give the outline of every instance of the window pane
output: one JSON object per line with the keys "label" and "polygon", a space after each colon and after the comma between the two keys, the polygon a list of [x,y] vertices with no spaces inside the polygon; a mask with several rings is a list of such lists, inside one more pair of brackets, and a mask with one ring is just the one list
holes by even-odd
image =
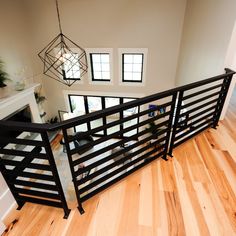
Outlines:
{"label": "window pane", "polygon": [[79,116],[85,114],[84,98],[83,96],[79,96],[75,95],[77,96],[70,96],[70,100],[71,110],[76,116]]}
{"label": "window pane", "polygon": [[142,70],[142,64],[133,64],[133,72],[141,72]]}
{"label": "window pane", "polygon": [[133,80],[137,81],[141,81],[141,73],[133,73]]}
{"label": "window pane", "polygon": [[132,72],[133,68],[132,64],[124,64],[124,71],[127,72]]}
{"label": "window pane", "polygon": [[[89,114],[91,112],[97,111],[102,109],[102,106],[101,97],[95,97],[89,96],[87,97],[88,103]],[[92,129],[98,127],[103,126],[103,122],[102,119],[97,119],[90,122],[90,124]],[[103,134],[103,131],[99,132],[95,134]]]}
{"label": "window pane", "polygon": [[110,71],[109,64],[105,63],[106,64],[102,64],[102,71],[107,72],[109,72]]}
{"label": "window pane", "polygon": [[124,63],[133,63],[133,55],[128,54],[124,54]]}
{"label": "window pane", "polygon": [[132,73],[128,72],[124,72],[124,80],[132,80]]}
{"label": "window pane", "polygon": [[135,98],[124,98],[123,102],[125,103],[136,100]]}
{"label": "window pane", "polygon": [[[70,96],[70,102],[71,110],[76,118],[77,115],[78,116],[84,115],[85,113],[84,97],[83,96],[79,96],[75,95],[77,96]],[[76,132],[80,132],[89,130],[87,128],[87,123],[84,123],[84,124],[76,126]]]}
{"label": "window pane", "polygon": [[100,63],[101,62],[100,57],[101,59],[100,54],[92,54],[92,59],[94,63]]}
{"label": "window pane", "polygon": [[65,74],[66,78],[73,78],[80,79],[80,69],[78,59],[78,54],[67,53],[63,54],[60,60],[64,61],[63,68],[65,70]]}
{"label": "window pane", "polygon": [[66,78],[73,78],[72,70],[66,71],[65,69],[66,73]]}
{"label": "window pane", "polygon": [[[133,119],[126,122],[124,122],[124,129],[135,125],[138,123],[137,117],[136,119]],[[131,130],[123,134],[127,137],[137,134],[137,128],[135,128]]]}
{"label": "window pane", "polygon": [[87,97],[88,101],[88,104],[89,112],[97,111],[102,109],[101,97]]}
{"label": "window pane", "polygon": [[93,76],[92,80],[110,80],[110,68],[109,59],[110,55],[106,53],[103,54],[101,53],[97,54],[91,54],[92,56],[91,61],[92,67],[91,67],[93,71],[92,72],[92,76]]}
{"label": "window pane", "polygon": [[107,108],[121,104],[119,103],[120,99],[118,98],[106,97],[105,100],[105,107]]}
{"label": "window pane", "polygon": [[66,54],[68,55],[67,59],[72,63],[76,63],[78,60],[78,54]]}
{"label": "window pane", "polygon": [[123,79],[122,77],[123,82],[142,82],[143,56],[144,55],[140,53],[134,54],[136,53],[131,53],[129,54],[122,54],[123,56],[123,62],[122,60],[123,66]]}
{"label": "window pane", "polygon": [[79,72],[78,70],[74,72],[74,78],[80,78],[80,70]]}
{"label": "window pane", "polygon": [[101,62],[104,63],[109,63],[109,54],[101,54]]}
{"label": "window pane", "polygon": [[97,72],[102,71],[101,64],[99,63],[93,63],[93,67],[94,73],[96,71]]}
{"label": "window pane", "polygon": [[[97,119],[90,122],[91,126],[91,130],[92,129],[103,126],[103,121],[100,117],[100,119]],[[95,134],[100,134],[104,132],[102,131]]]}
{"label": "window pane", "polygon": [[[124,110],[123,115],[125,117],[133,115],[138,113],[138,107],[133,107],[131,108],[130,108],[126,110]],[[126,128],[137,124],[138,123],[138,119],[136,118],[133,119],[126,122],[124,122],[124,128]],[[137,128],[134,129],[130,131],[125,133],[125,136],[129,136],[128,137],[137,133]],[[136,99],[130,98],[124,98],[124,103],[135,100]]]}
{"label": "window pane", "polygon": [[101,72],[94,72],[94,79],[102,79],[102,75]]}
{"label": "window pane", "polygon": [[[118,98],[106,97],[105,100],[105,107],[107,108],[121,104],[120,103],[120,99]],[[106,119],[107,123],[111,123],[112,122],[120,119],[120,113],[116,113],[106,117]],[[107,134],[111,134],[120,130],[120,125],[115,125],[117,126],[113,126],[107,129]]]}
{"label": "window pane", "polygon": [[104,79],[109,80],[110,78],[110,73],[108,72],[102,72],[102,79]]}
{"label": "window pane", "polygon": [[143,56],[142,54],[138,55],[134,55],[133,62],[134,63],[138,63],[142,64]]}

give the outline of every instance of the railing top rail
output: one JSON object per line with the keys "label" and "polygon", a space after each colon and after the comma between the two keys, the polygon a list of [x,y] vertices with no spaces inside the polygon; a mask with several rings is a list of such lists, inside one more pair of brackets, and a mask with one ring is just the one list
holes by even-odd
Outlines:
{"label": "railing top rail", "polygon": [[57,130],[59,129],[72,127],[78,124],[78,122],[84,123],[94,119],[101,118],[101,115],[108,115],[116,113],[122,110],[126,110],[135,106],[139,106],[147,103],[152,101],[156,99],[160,99],[165,97],[170,96],[179,91],[185,91],[223,79],[236,73],[236,72],[230,69],[226,68],[225,73],[220,75],[216,76],[203,80],[191,83],[187,85],[181,86],[151,95],[132,101],[119,105],[115,106],[99,111],[94,112],[86,115],[84,115],[70,119],[54,124],[27,123],[21,122],[10,121],[6,121],[0,120],[0,127],[13,129],[15,128],[19,130],[25,130],[35,132],[40,132]]}

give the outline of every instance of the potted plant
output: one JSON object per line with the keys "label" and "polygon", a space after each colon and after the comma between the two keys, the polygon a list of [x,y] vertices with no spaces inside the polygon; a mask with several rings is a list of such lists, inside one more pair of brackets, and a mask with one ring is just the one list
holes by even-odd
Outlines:
{"label": "potted plant", "polygon": [[35,93],[35,97],[37,104],[43,103],[46,99],[46,97],[41,95],[40,92],[35,92],[34,95]]}
{"label": "potted plant", "polygon": [[4,64],[2,60],[0,60],[0,88],[3,88],[7,86],[5,83],[5,81],[10,80],[8,77],[8,75],[4,70]]}
{"label": "potted plant", "polygon": [[58,123],[58,117],[56,116],[54,117],[53,117],[47,121],[47,123],[52,124]]}
{"label": "potted plant", "polygon": [[46,99],[46,97],[41,95],[40,90],[35,92],[34,93],[36,102],[38,105],[40,116],[42,118],[46,116],[46,113],[43,108],[43,105],[42,105]]}

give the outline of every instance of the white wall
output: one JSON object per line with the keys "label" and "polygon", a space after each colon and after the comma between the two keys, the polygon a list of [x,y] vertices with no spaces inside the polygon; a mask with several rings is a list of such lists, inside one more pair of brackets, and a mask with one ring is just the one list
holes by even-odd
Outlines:
{"label": "white wall", "polygon": [[[29,105],[32,115],[33,122],[39,123],[42,121],[41,120],[36,102],[34,95],[34,90],[35,86],[30,88],[26,89],[13,95],[0,102],[0,120],[8,116],[14,112],[27,105]],[[4,218],[16,203],[8,187],[3,178],[2,174],[0,174],[0,221]]]}
{"label": "white wall", "polygon": [[0,220],[0,234],[2,234],[6,228],[6,227]]}
{"label": "white wall", "polygon": [[[235,22],[230,42],[228,48],[225,61],[225,67],[230,68],[235,71],[236,71],[236,24]],[[222,109],[221,119],[224,119],[229,103],[232,95],[235,88],[236,79],[236,75],[234,75],[232,80],[231,83],[228,93],[223,110]]]}
{"label": "white wall", "polygon": [[[15,82],[24,79],[27,85],[32,82],[32,78],[34,74],[32,66],[31,54],[32,54],[32,43],[31,35],[29,32],[29,22],[26,16],[25,8],[21,1],[17,0],[6,1],[4,0],[0,0],[0,27],[1,31],[0,40],[0,57],[5,63],[5,68],[9,75],[11,82],[8,82],[8,88],[9,94],[14,88]],[[0,221],[7,213],[15,203],[15,201],[9,190],[1,174],[0,175]],[[13,109],[16,105],[16,103],[7,105],[7,109],[0,110],[0,119],[14,111]],[[0,94],[4,91],[0,89]],[[40,120],[35,119],[36,123]],[[23,68],[26,71],[21,72]]]}
{"label": "white wall", "polygon": [[16,204],[14,198],[9,190],[8,186],[6,184],[4,179],[3,178],[1,172],[0,175],[0,221],[2,221],[6,215],[7,214],[9,213],[9,209],[10,211],[15,204]]}
{"label": "white wall", "polygon": [[[8,86],[13,89],[15,81],[19,80],[21,76],[18,72],[23,68],[27,70],[22,76],[28,77],[32,74],[31,65],[30,54],[31,48],[28,39],[27,28],[28,30],[27,21],[25,17],[24,10],[21,5],[20,1],[8,1],[0,0],[0,27],[1,31],[0,42],[0,58],[5,62],[5,66],[6,70],[9,74],[9,76],[12,81]],[[0,175],[0,221],[15,202],[1,174]],[[3,92],[0,88],[0,93],[4,93]]]}
{"label": "white wall", "polygon": [[[14,87],[14,82],[21,79],[30,78],[33,73],[30,54],[32,49],[30,36],[28,32],[28,25],[27,20],[25,16],[25,11],[20,1],[14,0],[9,1],[0,0],[0,27],[1,31],[0,42],[0,57],[5,63],[5,68],[8,73],[10,78],[12,81],[9,85]],[[25,72],[22,71],[24,68]]]}
{"label": "white wall", "polygon": [[188,0],[186,9],[183,34],[182,37],[178,68],[176,78],[176,84],[181,85],[195,81],[201,80],[222,73],[224,73],[225,59],[234,24],[236,17],[236,0]]}
{"label": "white wall", "polygon": [[[71,89],[82,91],[122,92],[126,93],[133,92],[149,94],[154,93],[171,88],[175,85],[175,74],[177,66],[177,61],[180,43],[186,0],[180,0],[176,1],[168,0],[149,0],[145,1],[141,0],[101,0],[97,1],[89,0],[84,1],[72,0],[60,0],[59,2],[63,32],[74,41],[85,48],[113,48],[114,62],[114,86],[90,85],[86,75],[83,79],[83,84],[73,85]],[[34,47],[32,53],[34,56],[34,67],[38,72],[42,71],[42,64],[36,54],[54,37],[58,34],[57,18],[54,1],[42,0],[38,1],[24,0],[31,24]],[[118,48],[148,48],[148,61],[146,79],[146,85],[142,87],[119,86],[118,69]],[[68,88],[46,77],[44,79],[44,85],[50,108],[48,112],[52,114],[56,115],[58,109],[64,109],[64,100],[62,94],[62,90]]]}

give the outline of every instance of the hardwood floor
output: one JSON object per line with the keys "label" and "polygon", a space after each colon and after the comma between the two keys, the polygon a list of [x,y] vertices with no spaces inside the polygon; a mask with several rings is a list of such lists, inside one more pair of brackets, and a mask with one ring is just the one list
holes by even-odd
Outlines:
{"label": "hardwood floor", "polygon": [[32,236],[39,235],[60,235],[91,236],[95,235],[102,236],[118,236],[183,235],[236,235],[236,117],[236,94],[234,94],[225,120],[221,122],[217,130],[210,129],[184,144],[174,150],[174,158],[167,162],[160,159],[150,164],[134,174],[87,201],[84,205],[86,213],[81,216],[77,209],[73,209],[68,220],[64,220],[62,210],[28,203],[19,211],[14,210],[5,221],[10,231],[4,235],[28,235]]}

